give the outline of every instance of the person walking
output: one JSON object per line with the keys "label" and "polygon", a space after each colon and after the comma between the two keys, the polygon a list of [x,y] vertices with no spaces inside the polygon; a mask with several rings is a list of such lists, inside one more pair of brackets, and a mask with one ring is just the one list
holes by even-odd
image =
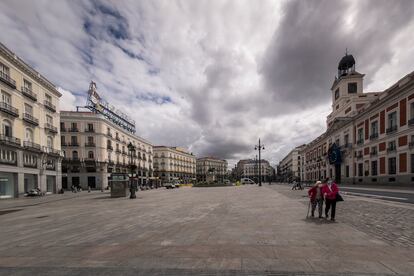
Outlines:
{"label": "person walking", "polygon": [[323,202],[323,193],[322,191],[324,186],[321,181],[317,181],[314,186],[310,189],[309,188],[308,194],[310,198],[311,206],[311,217],[314,217],[314,215],[317,205],[318,207],[318,212],[320,220],[322,218]]}
{"label": "person walking", "polygon": [[329,211],[330,211],[331,221],[335,221],[336,205],[336,197],[339,191],[337,184],[333,181],[327,177],[326,182],[326,183],[322,189],[323,196],[325,200],[325,217],[328,218]]}

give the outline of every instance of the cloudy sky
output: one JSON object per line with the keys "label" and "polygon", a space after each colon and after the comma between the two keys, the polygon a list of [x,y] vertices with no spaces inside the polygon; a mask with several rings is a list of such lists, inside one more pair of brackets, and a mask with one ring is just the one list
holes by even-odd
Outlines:
{"label": "cloudy sky", "polygon": [[331,110],[330,86],[336,73],[338,62],[347,49],[356,59],[357,71],[366,74],[364,91],[379,91],[383,90],[414,69],[414,1],[384,0],[362,1],[274,1],[268,0],[254,1],[194,0],[172,1],[123,1],[3,0],[0,4],[0,41],[53,82],[63,93],[60,109],[73,110],[76,105],[85,105],[87,89],[91,80],[96,81],[100,95],[136,120],[137,134],[158,145],[184,146],[199,156],[210,155],[228,159],[231,166],[238,159],[255,157],[254,146],[260,137],[266,147],[262,157],[275,164],[295,146],[308,142],[325,130],[325,118]]}

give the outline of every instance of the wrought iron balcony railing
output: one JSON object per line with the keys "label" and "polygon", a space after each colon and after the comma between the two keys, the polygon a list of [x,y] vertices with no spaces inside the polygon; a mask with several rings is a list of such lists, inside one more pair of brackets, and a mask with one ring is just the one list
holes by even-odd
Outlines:
{"label": "wrought iron balcony railing", "polygon": [[7,145],[16,146],[21,146],[21,140],[18,138],[10,136],[2,135],[0,135],[0,143]]}
{"label": "wrought iron balcony railing", "polygon": [[45,123],[45,124],[44,128],[49,131],[53,133],[57,133],[58,132],[57,127],[56,127],[49,123]]}
{"label": "wrought iron balcony railing", "polygon": [[36,126],[39,125],[39,120],[32,115],[28,113],[23,113],[23,120],[27,122]]}
{"label": "wrought iron balcony railing", "polygon": [[86,142],[85,145],[85,147],[94,147],[97,145],[93,142]]}
{"label": "wrought iron balcony railing", "polygon": [[41,146],[39,144],[29,141],[24,141],[23,143],[23,147],[29,149],[36,150],[40,151],[41,150]]}
{"label": "wrought iron balcony railing", "polygon": [[397,126],[395,125],[396,126],[392,126],[386,129],[386,133],[389,134],[394,132],[397,131]]}
{"label": "wrought iron balcony railing", "polygon": [[358,140],[357,141],[357,145],[363,144],[364,142],[364,140],[362,139]]}
{"label": "wrought iron balcony railing", "polygon": [[37,101],[37,95],[34,93],[33,93],[31,89],[27,87],[21,87],[21,91],[23,95],[30,99],[34,101]]}
{"label": "wrought iron balcony railing", "polygon": [[373,140],[378,138],[378,133],[374,133],[370,135],[370,140]]}
{"label": "wrought iron balcony railing", "polygon": [[79,129],[76,127],[72,127],[68,129],[68,132],[79,132]]}
{"label": "wrought iron balcony railing", "polygon": [[46,100],[44,100],[44,106],[50,110],[54,112],[56,112],[56,106],[51,103],[50,101]]}
{"label": "wrought iron balcony railing", "polygon": [[19,115],[19,110],[16,108],[15,108],[9,104],[8,104],[4,102],[0,102],[0,111],[4,112],[15,117],[18,117]]}
{"label": "wrought iron balcony railing", "polygon": [[1,71],[0,72],[0,80],[5,83],[11,87],[15,89],[16,87],[16,81],[12,79],[9,75]]}
{"label": "wrought iron balcony railing", "polygon": [[87,128],[86,127],[85,132],[92,133],[96,132],[95,131],[95,129],[91,128]]}

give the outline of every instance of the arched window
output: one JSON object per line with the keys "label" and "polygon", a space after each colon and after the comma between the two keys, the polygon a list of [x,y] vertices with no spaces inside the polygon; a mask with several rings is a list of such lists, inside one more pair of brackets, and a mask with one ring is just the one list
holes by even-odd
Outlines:
{"label": "arched window", "polygon": [[3,135],[7,136],[8,137],[12,137],[12,126],[11,122],[7,120],[3,120],[2,127]]}
{"label": "arched window", "polygon": [[32,129],[28,128],[26,128],[25,135],[25,140],[29,142],[33,142],[33,133]]}
{"label": "arched window", "polygon": [[52,149],[53,147],[53,138],[50,136],[48,136],[47,139],[47,147]]}
{"label": "arched window", "polygon": [[79,158],[78,153],[77,151],[73,151],[72,154],[72,158],[74,159],[78,159]]}
{"label": "arched window", "polygon": [[88,158],[93,159],[94,159],[94,152],[93,151],[89,151],[88,154]]}

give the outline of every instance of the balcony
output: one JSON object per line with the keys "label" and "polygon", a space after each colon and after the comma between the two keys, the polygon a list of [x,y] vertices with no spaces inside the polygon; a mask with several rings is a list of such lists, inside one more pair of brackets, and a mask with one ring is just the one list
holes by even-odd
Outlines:
{"label": "balcony", "polygon": [[414,148],[414,141],[410,142],[409,141],[409,146],[410,150],[412,148]]}
{"label": "balcony", "polygon": [[56,127],[49,123],[45,123],[45,124],[44,128],[50,132],[52,133],[56,133],[58,132],[57,127]]}
{"label": "balcony", "polygon": [[392,126],[386,129],[386,133],[389,134],[393,133],[393,132],[397,131],[397,126],[395,125],[396,126]]}
{"label": "balcony", "polygon": [[60,129],[61,132],[65,132],[68,130],[66,128],[61,126]]}
{"label": "balcony", "polygon": [[387,153],[391,153],[396,151],[396,147],[389,147],[391,148],[387,148]]}
{"label": "balcony", "polygon": [[69,142],[67,146],[71,147],[75,147],[79,146],[79,143],[76,141],[71,141],[70,144]]}
{"label": "balcony", "polygon": [[378,138],[378,133],[375,133],[371,134],[369,138],[371,139],[369,140],[373,140]]}
{"label": "balcony", "polygon": [[85,142],[85,147],[96,147],[96,144],[93,142],[87,142],[86,144]]}
{"label": "balcony", "polygon": [[28,113],[23,113],[23,120],[33,125],[38,126],[39,124],[39,120],[30,114]]}
{"label": "balcony", "polygon": [[107,149],[109,150],[113,150],[113,147],[111,145],[107,145]]}
{"label": "balcony", "polygon": [[95,163],[95,158],[85,158],[84,161],[86,163]]}
{"label": "balcony", "polygon": [[377,156],[377,151],[371,151],[370,154],[370,156]]}
{"label": "balcony", "polygon": [[113,136],[111,132],[107,132],[107,136],[112,138]]}
{"label": "balcony", "polygon": [[92,128],[86,128],[85,131],[87,133],[93,133],[96,131]]}
{"label": "balcony", "polygon": [[60,151],[55,149],[51,147],[43,147],[43,152],[47,153],[47,154],[59,156],[60,155]]}
{"label": "balcony", "polygon": [[13,80],[10,76],[5,73],[1,71],[0,72],[0,81],[1,81],[13,88],[16,89],[16,84],[15,80]]}
{"label": "balcony", "polygon": [[70,127],[72,128],[68,128],[68,132],[79,132],[79,129],[76,127]]}
{"label": "balcony", "polygon": [[413,126],[414,124],[414,118],[412,118],[408,120],[408,124],[409,126]]}
{"label": "balcony", "polygon": [[120,141],[121,141],[118,135],[117,137],[116,135],[115,140]]}
{"label": "balcony", "polygon": [[41,146],[39,144],[28,141],[24,141],[23,143],[23,147],[27,149],[32,150],[41,151]]}
{"label": "balcony", "polygon": [[68,143],[64,142],[66,141],[61,141],[61,146],[68,146]]}
{"label": "balcony", "polygon": [[12,146],[16,146],[20,147],[21,145],[21,140],[18,138],[13,137],[4,135],[0,135],[0,143],[5,145]]}
{"label": "balcony", "polygon": [[23,95],[30,99],[34,101],[37,101],[37,95],[34,93],[33,93],[31,89],[27,87],[21,87],[21,91]]}
{"label": "balcony", "polygon": [[0,102],[0,111],[1,111],[15,117],[18,117],[19,115],[19,110],[16,108],[15,108],[9,104],[8,104],[4,102]]}
{"label": "balcony", "polygon": [[364,143],[364,140],[362,139],[358,140],[357,141],[357,145],[360,145]]}
{"label": "balcony", "polygon": [[50,101],[46,100],[44,100],[44,106],[48,109],[53,112],[56,112],[56,106],[51,103]]}

